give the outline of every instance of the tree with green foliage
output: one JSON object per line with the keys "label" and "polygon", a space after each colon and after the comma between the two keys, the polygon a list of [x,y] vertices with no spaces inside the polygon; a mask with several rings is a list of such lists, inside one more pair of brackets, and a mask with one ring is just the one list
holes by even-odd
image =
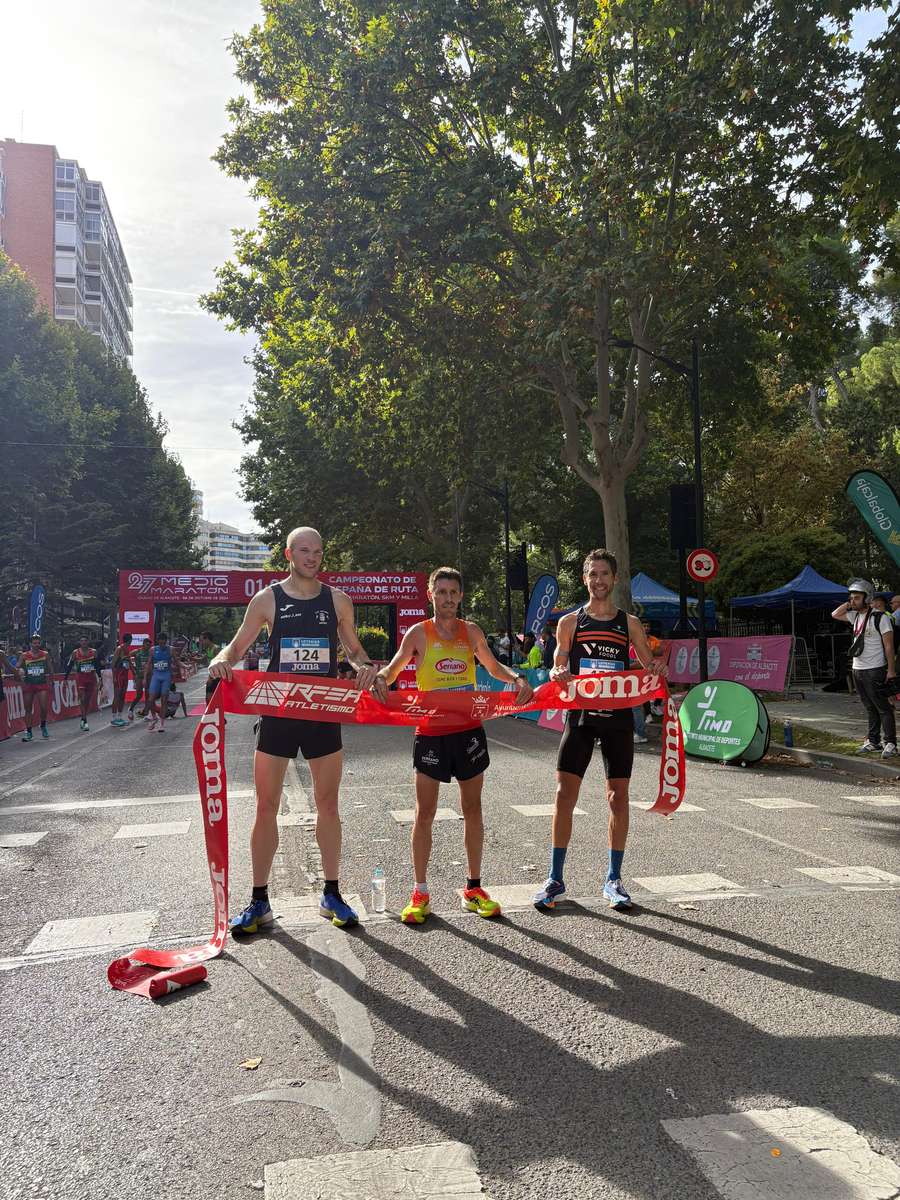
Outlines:
{"label": "tree with green foliage", "polygon": [[[885,152],[868,134],[885,115],[886,93],[894,89],[884,49],[858,54],[849,45],[849,24],[859,5],[836,0],[802,0],[795,4],[572,0],[526,5],[505,0],[321,5],[310,0],[266,0],[264,22],[233,42],[239,78],[254,94],[231,103],[232,127],[218,158],[229,173],[251,181],[261,208],[258,227],[243,234],[208,306],[240,327],[258,331],[263,351],[314,341],[316,361],[351,338],[375,347],[387,332],[404,353],[431,343],[437,330],[448,347],[472,347],[520,401],[527,392],[558,410],[557,452],[601,501],[605,542],[617,552],[623,581],[631,574],[626,486],[645,454],[653,414],[672,383],[649,355],[617,341],[684,357],[692,331],[699,328],[706,361],[714,359],[716,329],[731,322],[765,332],[789,355],[802,334],[804,352],[834,339],[830,313],[796,303],[792,280],[784,275],[785,247],[805,241],[811,255],[828,257],[821,241],[848,222],[865,255],[880,247],[880,226],[896,201],[897,171],[863,187]],[[737,342],[726,370],[748,376],[751,362]],[[359,377],[351,357],[341,366],[345,376]]]}
{"label": "tree with green foliage", "polygon": [[179,461],[164,448],[165,424],[152,412],[147,396],[127,364],[110,353],[99,339],[79,329],[58,325],[38,303],[32,284],[6,257],[0,255],[0,439],[6,458],[0,507],[0,597],[5,605],[23,598],[35,583],[42,582],[52,594],[79,593],[110,609],[117,605],[119,568],[184,568],[196,565],[190,483]]}

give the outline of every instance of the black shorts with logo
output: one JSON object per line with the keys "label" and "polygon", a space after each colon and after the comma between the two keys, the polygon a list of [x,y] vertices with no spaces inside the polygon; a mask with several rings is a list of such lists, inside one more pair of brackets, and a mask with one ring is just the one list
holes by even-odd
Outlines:
{"label": "black shorts with logo", "polygon": [[342,746],[341,724],[334,722],[325,722],[269,716],[262,716],[255,727],[257,734],[256,749],[272,756],[295,759],[299,753],[307,760],[323,757],[341,750]]}
{"label": "black shorts with logo", "polygon": [[459,732],[433,735],[416,734],[413,749],[413,764],[415,770],[433,779],[443,782],[449,782],[453,776],[460,782],[475,778],[489,766],[489,758],[486,735],[483,726]]}
{"label": "black shorts with logo", "polygon": [[634,729],[631,710],[623,710],[628,721],[627,728],[617,712],[607,718],[587,718],[579,723],[577,714],[569,716],[559,747],[556,770],[584,777],[593,756],[595,745],[599,745],[607,779],[631,778],[634,755]]}

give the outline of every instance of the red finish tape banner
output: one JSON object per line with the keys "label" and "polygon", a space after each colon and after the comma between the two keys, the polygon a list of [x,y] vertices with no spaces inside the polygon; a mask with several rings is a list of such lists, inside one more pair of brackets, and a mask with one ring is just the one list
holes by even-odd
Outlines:
{"label": "red finish tape banner", "polygon": [[206,975],[186,971],[223,952],[228,922],[228,811],[225,757],[225,712],[366,725],[416,726],[426,723],[430,733],[451,732],[463,724],[509,716],[521,711],[557,709],[605,710],[631,708],[652,699],[664,700],[658,796],[650,811],[669,815],[679,807],[685,791],[685,761],[682,732],[677,709],[664,680],[645,671],[614,672],[575,677],[567,683],[546,682],[537,688],[530,703],[517,705],[512,691],[487,693],[454,691],[432,692],[392,691],[384,705],[367,692],[357,692],[349,681],[328,678],[298,679],[296,675],[237,671],[231,681],[221,681],[199,721],[193,741],[207,856],[214,906],[214,930],[205,944],[181,950],[138,949],[109,965],[108,978],[113,987],[155,998]]}

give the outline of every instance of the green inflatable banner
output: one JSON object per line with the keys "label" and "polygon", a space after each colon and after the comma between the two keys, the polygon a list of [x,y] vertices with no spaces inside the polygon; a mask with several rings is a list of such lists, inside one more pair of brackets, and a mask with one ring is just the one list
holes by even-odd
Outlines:
{"label": "green inflatable banner", "polygon": [[768,713],[758,695],[742,684],[730,681],[718,680],[697,685],[689,690],[682,703],[679,715],[683,730],[685,752],[693,756],[724,762],[739,760],[745,763],[756,762],[764,756],[769,747],[770,725]]}
{"label": "green inflatable banner", "polygon": [[892,487],[882,476],[874,471],[864,470],[853,473],[846,485],[846,492],[858,509],[869,527],[890,556],[895,565],[900,566],[900,504]]}

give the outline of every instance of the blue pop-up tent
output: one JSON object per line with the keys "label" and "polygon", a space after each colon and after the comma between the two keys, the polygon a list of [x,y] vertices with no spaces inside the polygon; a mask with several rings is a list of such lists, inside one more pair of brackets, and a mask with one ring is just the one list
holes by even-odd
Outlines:
{"label": "blue pop-up tent", "polygon": [[783,586],[757,595],[736,597],[729,602],[732,607],[791,608],[791,633],[794,634],[794,624],[795,610],[835,607],[847,598],[847,587],[830,581],[806,564],[796,577]]}
{"label": "blue pop-up tent", "polygon": [[[642,619],[657,620],[665,627],[670,627],[677,621],[679,614],[679,594],[657,582],[643,572],[639,572],[632,577],[631,588],[634,610]],[[706,625],[708,630],[714,627],[715,619],[715,606],[713,601],[707,600],[705,605]],[[580,606],[574,605],[565,609],[555,610],[551,615],[555,619]],[[688,597],[688,608],[695,610],[698,602],[696,597]]]}

